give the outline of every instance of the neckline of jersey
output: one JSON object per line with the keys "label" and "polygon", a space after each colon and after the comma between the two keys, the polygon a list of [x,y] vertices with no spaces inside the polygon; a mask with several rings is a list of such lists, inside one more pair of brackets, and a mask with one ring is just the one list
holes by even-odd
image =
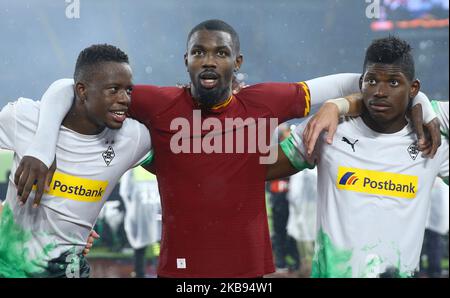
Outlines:
{"label": "neckline of jersey", "polygon": [[96,139],[104,137],[107,133],[109,129],[106,127],[98,134],[93,135],[89,135],[83,134],[66,127],[67,126],[61,125],[61,130],[69,132],[77,136],[78,137],[85,139]]}
{"label": "neckline of jersey", "polygon": [[[229,108],[234,101],[235,96],[232,93],[225,101],[214,106],[211,109],[205,110],[208,113],[215,114],[219,114],[223,112],[225,110]],[[203,110],[200,105],[194,98],[191,93],[189,88],[185,88],[190,97],[192,101],[194,108]]]}
{"label": "neckline of jersey", "polygon": [[363,135],[375,137],[377,136],[388,137],[396,137],[410,134],[412,130],[409,120],[408,122],[402,129],[396,132],[392,133],[382,133],[375,131],[365,124],[362,118],[363,117],[358,116],[360,117],[353,118],[356,122],[356,127],[362,131]]}

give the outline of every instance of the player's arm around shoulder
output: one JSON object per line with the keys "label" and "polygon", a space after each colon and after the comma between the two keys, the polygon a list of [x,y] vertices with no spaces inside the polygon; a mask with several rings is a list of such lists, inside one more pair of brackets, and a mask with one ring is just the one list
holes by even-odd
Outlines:
{"label": "player's arm around shoulder", "polygon": [[[51,180],[51,170],[55,160],[56,145],[59,133],[59,129],[63,119],[72,105],[74,92],[72,79],[61,79],[53,83],[44,94],[40,102],[34,104],[36,114],[33,114],[31,121],[34,128],[34,134],[27,139],[26,150],[15,174],[14,181],[17,186],[19,199],[22,204],[26,201],[33,185],[36,185],[35,199],[35,203],[39,203],[44,191],[44,185]],[[24,115],[29,117],[33,113],[28,113]],[[20,120],[22,126],[25,121]]]}

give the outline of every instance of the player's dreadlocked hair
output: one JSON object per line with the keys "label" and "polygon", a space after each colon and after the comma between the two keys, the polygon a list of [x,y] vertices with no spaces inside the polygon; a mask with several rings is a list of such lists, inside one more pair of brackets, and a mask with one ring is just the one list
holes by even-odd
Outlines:
{"label": "player's dreadlocked hair", "polygon": [[415,74],[415,70],[414,61],[411,52],[411,46],[405,41],[398,38],[394,36],[388,36],[390,37],[374,40],[368,48],[366,52],[363,69],[363,74],[366,70],[366,67],[371,64],[376,63],[388,64],[392,64],[400,66],[402,70],[405,75],[410,81],[414,80]]}
{"label": "player's dreadlocked hair", "polygon": [[78,56],[75,68],[74,77],[75,83],[82,76],[84,72],[83,70],[90,67],[103,62],[107,62],[130,63],[127,54],[126,54],[118,48],[114,46],[106,44],[96,44],[82,50]]}
{"label": "player's dreadlocked hair", "polygon": [[238,54],[240,51],[240,44],[239,37],[237,33],[232,26],[221,20],[215,19],[210,19],[212,20],[207,20],[197,25],[192,29],[188,35],[187,41],[188,43],[192,35],[196,32],[201,30],[218,31],[229,33],[231,36],[234,47],[235,52]]}

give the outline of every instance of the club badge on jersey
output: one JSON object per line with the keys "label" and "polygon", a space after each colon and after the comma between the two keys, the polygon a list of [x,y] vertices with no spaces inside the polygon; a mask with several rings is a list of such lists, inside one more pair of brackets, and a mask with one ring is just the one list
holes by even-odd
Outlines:
{"label": "club badge on jersey", "polygon": [[109,166],[111,162],[114,158],[115,157],[115,153],[112,147],[113,146],[109,146],[107,150],[102,153],[102,156],[107,166]]}

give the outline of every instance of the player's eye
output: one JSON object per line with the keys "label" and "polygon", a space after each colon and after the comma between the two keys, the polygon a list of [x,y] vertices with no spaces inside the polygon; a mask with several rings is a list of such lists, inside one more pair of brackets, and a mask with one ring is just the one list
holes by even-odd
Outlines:
{"label": "player's eye", "polygon": [[112,87],[108,88],[108,91],[111,93],[117,93],[119,89],[117,88],[119,87]]}
{"label": "player's eye", "polygon": [[368,82],[369,85],[376,85],[376,80],[374,79],[369,79]]}
{"label": "player's eye", "polygon": [[218,51],[217,55],[220,57],[227,57],[228,56],[228,52],[224,51],[225,50],[221,50],[219,51]]}
{"label": "player's eye", "polygon": [[131,87],[129,88],[127,88],[126,91],[128,95],[131,95],[133,88]]}
{"label": "player's eye", "polygon": [[201,56],[203,53],[203,51],[196,49],[198,50],[194,50],[190,53],[194,56]]}
{"label": "player's eye", "polygon": [[391,80],[390,83],[391,86],[396,87],[400,84],[399,83],[397,80]]}

